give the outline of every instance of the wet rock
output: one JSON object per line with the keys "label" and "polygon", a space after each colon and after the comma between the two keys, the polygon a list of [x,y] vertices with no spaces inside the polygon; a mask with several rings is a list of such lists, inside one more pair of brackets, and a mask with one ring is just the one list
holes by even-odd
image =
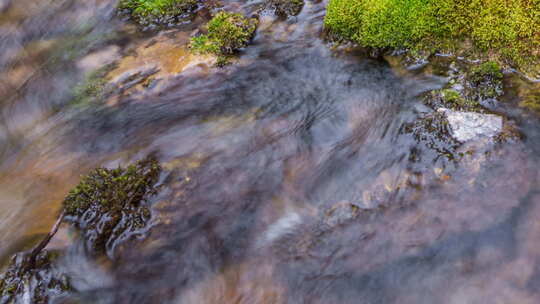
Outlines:
{"label": "wet rock", "polygon": [[[72,290],[68,277],[53,266],[54,261],[58,258],[58,254],[54,252],[43,251],[36,257],[35,262],[31,261],[30,253],[20,253],[14,256],[7,269],[0,277],[0,303],[34,303],[38,304],[45,303],[50,303],[51,298],[55,296],[60,296]],[[14,299],[22,300],[20,302]]]}
{"label": "wet rock", "polygon": [[503,125],[503,120],[501,116],[490,114],[484,114],[472,112],[467,112],[455,111],[448,109],[442,108],[437,111],[440,113],[444,113],[449,123],[452,132],[451,133],[455,139],[461,142],[465,142],[482,138],[491,138],[497,135],[502,131]]}
{"label": "wet rock", "polygon": [[301,11],[304,5],[304,0],[270,0],[269,2],[269,6],[275,10],[276,15],[284,17],[290,16],[294,16],[298,15]]}
{"label": "wet rock", "polygon": [[147,65],[139,67],[124,72],[112,79],[108,85],[114,93],[121,93],[135,86],[144,82],[151,76],[159,72],[161,70],[155,65]]}
{"label": "wet rock", "polygon": [[229,63],[230,56],[237,52],[238,50],[246,47],[252,39],[259,24],[259,20],[255,18],[249,18],[239,13],[234,13],[225,11],[221,11],[212,18],[205,27],[208,33],[196,37],[192,37],[189,46],[192,51],[198,54],[213,54],[217,56],[217,65],[222,66]]}
{"label": "wet rock", "polygon": [[348,202],[343,201],[338,203],[331,208],[325,211],[323,219],[323,223],[327,225],[328,227],[332,228],[337,226],[342,225],[352,220],[358,216],[360,209],[356,206]]}
{"label": "wet rock", "polygon": [[476,66],[472,67],[467,74],[465,79],[467,83],[468,91],[468,95],[475,100],[479,101],[496,98],[502,95],[503,91],[503,75],[501,67],[495,62],[488,61]]}
{"label": "wet rock", "polygon": [[[436,157],[443,156],[449,160],[454,160],[456,152],[460,145],[460,143],[453,137],[451,128],[445,114],[440,112],[432,112],[421,115],[416,121],[404,125],[401,132],[405,134],[412,134],[413,138],[417,143],[421,143],[429,149],[435,151]],[[420,155],[416,151],[410,155],[410,161],[415,162],[420,161]]]}
{"label": "wet rock", "polygon": [[193,15],[203,1],[193,0],[148,0],[144,1],[132,0],[120,0],[118,7],[119,13],[128,17],[147,29],[154,29],[158,27],[169,27],[179,23]]}
{"label": "wet rock", "polygon": [[84,72],[88,72],[110,64],[119,58],[119,54],[120,48],[115,45],[111,45],[100,50],[87,55],[77,62],[77,67]]}
{"label": "wet rock", "polygon": [[80,183],[68,195],[64,201],[65,215],[65,220],[80,229],[87,249],[91,252],[96,254],[105,253],[109,256],[112,256],[116,242],[127,238],[133,233],[144,228],[150,219],[150,211],[146,203],[148,198],[158,192],[154,186],[159,176],[161,168],[155,159],[149,157],[125,168],[110,169],[102,168],[96,169],[82,179]]}

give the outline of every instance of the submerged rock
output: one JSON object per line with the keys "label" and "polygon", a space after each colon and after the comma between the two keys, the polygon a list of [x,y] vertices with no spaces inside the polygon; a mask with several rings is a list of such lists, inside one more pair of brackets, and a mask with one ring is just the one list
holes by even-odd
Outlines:
{"label": "submerged rock", "polygon": [[492,114],[486,114],[471,112],[454,111],[446,108],[441,108],[437,112],[444,113],[449,123],[451,130],[451,135],[457,140],[461,142],[465,142],[482,138],[491,138],[497,135],[502,131],[503,125],[503,118],[500,116]]}
{"label": "submerged rock", "polygon": [[125,168],[110,169],[102,168],[96,169],[82,179],[79,185],[70,191],[64,202],[66,221],[72,223],[81,230],[87,249],[95,253],[107,253],[110,257],[116,241],[127,238],[130,234],[145,227],[150,219],[150,211],[146,204],[148,197],[158,193],[154,186],[162,169],[154,158],[149,157]]}
{"label": "submerged rock", "polygon": [[298,15],[301,11],[304,5],[304,0],[270,0],[269,2],[269,6],[275,10],[276,15],[285,17],[288,16],[294,16]]}
{"label": "submerged rock", "polygon": [[202,1],[192,0],[120,0],[118,7],[120,13],[127,15],[134,21],[143,26],[167,26],[175,24],[188,17],[195,12]]}
{"label": "submerged rock", "polygon": [[58,258],[58,254],[54,252],[43,251],[33,259],[29,252],[21,253],[14,256],[7,269],[0,277],[0,303],[20,303],[16,299],[20,299],[21,303],[50,303],[51,296],[59,296],[73,290],[66,275],[62,273],[53,266],[53,262]]}

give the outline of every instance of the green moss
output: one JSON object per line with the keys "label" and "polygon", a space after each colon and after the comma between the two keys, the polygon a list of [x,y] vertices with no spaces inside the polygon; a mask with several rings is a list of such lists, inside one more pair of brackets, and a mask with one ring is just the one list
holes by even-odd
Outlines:
{"label": "green moss", "polygon": [[466,79],[469,93],[472,98],[476,100],[495,98],[501,95],[503,91],[503,73],[498,63],[492,61],[488,61],[472,68],[467,75]]}
{"label": "green moss", "polygon": [[277,15],[282,16],[294,16],[298,15],[301,11],[304,5],[304,0],[270,0],[269,2],[270,6],[274,9]]}
{"label": "green moss", "polygon": [[185,15],[190,13],[196,9],[198,4],[198,0],[121,0],[119,3],[119,9],[127,11],[134,20],[142,25],[155,24],[162,24],[166,25]]}
{"label": "green moss", "polygon": [[254,18],[246,18],[241,14],[222,11],[218,13],[210,20],[206,26],[207,30],[207,34],[191,38],[190,47],[194,52],[202,54],[212,54],[226,57],[232,54],[239,49],[246,47],[249,41],[253,36],[259,21]]}
{"label": "green moss", "polygon": [[108,93],[107,83],[106,76],[113,67],[113,65],[109,65],[94,71],[88,74],[82,82],[73,88],[73,96],[71,102],[72,104],[81,106],[102,101]]}
{"label": "green moss", "polygon": [[332,33],[342,38],[354,41],[365,47],[388,48],[432,51],[436,50],[453,51],[459,48],[468,48],[476,54],[485,55],[489,50],[489,56],[500,62],[508,62],[516,66],[525,66],[540,61],[538,50],[540,46],[540,0],[368,0],[330,0],[324,26]]}
{"label": "green moss", "polygon": [[3,303],[17,303],[21,302],[42,303],[49,303],[51,296],[57,296],[70,291],[73,289],[66,275],[51,265],[59,258],[57,253],[44,250],[37,255],[34,264],[32,261],[30,252],[25,252],[15,255],[7,267],[6,271],[0,275],[0,300]]}
{"label": "green moss", "polygon": [[455,104],[464,104],[465,102],[464,98],[462,97],[461,97],[460,93],[454,90],[450,89],[445,89],[441,91],[441,94],[444,100],[447,102]]}
{"label": "green moss", "polygon": [[490,82],[502,82],[503,76],[502,69],[498,63],[492,61],[488,61],[481,64],[471,69],[470,75],[468,76],[469,80],[476,84],[489,81]]}
{"label": "green moss", "polygon": [[454,90],[450,89],[442,89],[439,93],[443,101],[444,106],[454,110],[462,110],[479,112],[482,109],[480,105],[477,101],[467,98],[462,97],[460,93]]}
{"label": "green moss", "polygon": [[[99,168],[94,170],[84,177],[78,185],[70,191],[63,203],[67,221],[74,223],[77,227],[81,228],[88,247],[96,252],[103,252],[107,250],[106,245],[125,231],[144,227],[150,217],[150,212],[144,203],[148,197],[157,193],[154,185],[157,181],[161,168],[155,159],[149,157],[125,168],[120,167],[115,169]],[[85,214],[93,214],[89,218]]]}
{"label": "green moss", "polygon": [[520,106],[526,108],[539,114],[540,114],[540,96],[536,96],[536,98],[531,97],[524,100],[520,103]]}

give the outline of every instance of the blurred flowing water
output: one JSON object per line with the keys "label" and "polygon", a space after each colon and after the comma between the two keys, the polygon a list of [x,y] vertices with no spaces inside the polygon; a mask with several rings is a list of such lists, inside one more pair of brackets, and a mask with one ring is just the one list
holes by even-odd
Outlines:
{"label": "blurred flowing water", "polygon": [[[504,144],[488,155],[480,154],[458,163],[446,160],[402,130],[403,125],[416,119],[423,110],[419,95],[445,84],[445,76],[430,66],[407,70],[353,51],[333,50],[320,38],[326,3],[307,1],[301,15],[284,21],[264,13],[254,43],[242,51],[239,62],[222,69],[198,68],[168,78],[163,84],[137,97],[126,96],[119,103],[76,107],[70,104],[73,89],[88,70],[88,58],[93,58],[92,68],[118,58],[103,50],[116,50],[121,54],[153,33],[141,33],[114,14],[115,2],[108,0],[83,1],[67,0],[41,1],[20,0],[9,3],[0,16],[0,258],[5,262],[14,252],[29,248],[49,230],[69,189],[78,183],[80,175],[97,166],[117,167],[154,152],[164,165],[160,194],[152,200],[153,226],[141,236],[118,246],[113,263],[94,260],[83,253],[75,240],[58,266],[70,275],[77,292],[72,296],[84,303],[485,303],[489,297],[495,303],[537,303],[540,299],[540,182],[539,178],[540,120],[516,107],[522,90],[538,90],[538,86],[509,75],[506,85],[510,90],[497,110],[516,122],[524,140]],[[224,8],[251,14],[260,3],[227,1]],[[195,25],[187,25],[169,32],[187,37]]]}

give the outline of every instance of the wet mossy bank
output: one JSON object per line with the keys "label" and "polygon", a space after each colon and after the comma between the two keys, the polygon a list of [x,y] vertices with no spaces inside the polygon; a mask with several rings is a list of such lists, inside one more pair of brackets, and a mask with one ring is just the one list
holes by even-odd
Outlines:
{"label": "wet mossy bank", "polygon": [[464,57],[495,61],[503,65],[515,67],[536,77],[540,74],[540,1],[516,0],[507,1],[497,0],[479,0],[471,1],[449,0],[438,1],[410,0],[403,1],[391,0],[330,0],[324,22],[326,30],[335,38],[356,42],[361,46],[380,49],[399,50],[406,49],[412,54],[452,53]]}

